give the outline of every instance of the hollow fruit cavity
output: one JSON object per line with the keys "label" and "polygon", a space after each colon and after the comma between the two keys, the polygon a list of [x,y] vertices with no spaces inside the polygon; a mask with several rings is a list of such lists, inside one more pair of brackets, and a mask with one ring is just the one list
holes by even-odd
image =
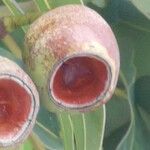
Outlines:
{"label": "hollow fruit cavity", "polygon": [[89,56],[77,56],[67,60],[60,65],[53,74],[53,76],[51,79],[50,84],[52,95],[55,101],[62,104],[63,105],[68,104],[66,105],[77,106],[81,106],[79,105],[86,106],[96,101],[98,97],[102,95],[102,94],[106,89],[106,87],[108,79],[108,70],[106,65],[103,60],[101,60],[97,58]]}
{"label": "hollow fruit cavity", "polygon": [[31,104],[31,98],[29,94],[26,90],[25,88],[24,88],[15,81],[10,79],[0,79],[0,140],[11,139],[16,136],[18,132],[19,132],[26,121],[27,121],[30,110]]}

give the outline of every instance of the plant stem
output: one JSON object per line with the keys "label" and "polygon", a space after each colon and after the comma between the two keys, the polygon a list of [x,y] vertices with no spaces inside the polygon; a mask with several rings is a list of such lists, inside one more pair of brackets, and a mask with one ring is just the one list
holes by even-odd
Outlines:
{"label": "plant stem", "polygon": [[22,57],[21,53],[21,49],[19,47],[16,43],[14,39],[9,35],[1,19],[0,21],[0,39],[8,48],[16,57],[21,59]]}
{"label": "plant stem", "polygon": [[125,90],[118,88],[116,88],[115,91],[115,95],[119,97],[121,97],[125,99],[127,99],[127,95],[125,91]]}
{"label": "plant stem", "polygon": [[9,32],[10,32],[22,26],[24,26],[30,24],[42,14],[43,13],[28,13],[24,15],[12,16],[3,17],[1,20],[2,23],[3,21],[3,26],[4,26],[6,31]]}
{"label": "plant stem", "polygon": [[[26,1],[22,1],[18,2],[19,6],[23,9],[21,10],[24,10],[24,12],[36,12],[37,10],[36,6],[35,6],[33,1],[28,1],[30,0]],[[8,7],[5,6],[7,5],[0,5],[0,18],[11,15],[11,11],[8,11]]]}
{"label": "plant stem", "polygon": [[14,39],[8,34],[3,38],[1,39],[2,41],[8,48],[17,58],[21,59],[22,57],[21,50],[17,44],[16,43]]}
{"label": "plant stem", "polygon": [[29,139],[32,143],[34,146],[34,150],[45,150],[45,146],[44,145],[40,140],[37,135],[33,132],[32,132],[29,137]]}
{"label": "plant stem", "polygon": [[17,45],[15,41],[8,33],[9,32],[10,32],[22,26],[27,25],[31,23],[38,17],[42,14],[40,13],[28,13],[24,15],[13,16],[3,17],[0,21],[0,38],[2,41],[14,55],[18,58],[22,58],[21,51],[21,50],[18,45]]}
{"label": "plant stem", "polygon": [[4,38],[7,34],[7,32],[3,23],[1,19],[0,22],[0,39]]}

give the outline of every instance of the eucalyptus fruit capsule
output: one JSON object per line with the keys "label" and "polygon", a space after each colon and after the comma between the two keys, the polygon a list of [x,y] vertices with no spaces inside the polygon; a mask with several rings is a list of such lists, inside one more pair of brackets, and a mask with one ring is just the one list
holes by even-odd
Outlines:
{"label": "eucalyptus fruit capsule", "polygon": [[0,67],[1,65],[0,72],[0,147],[8,147],[15,146],[20,143],[24,141],[31,131],[35,122],[37,114],[39,107],[39,96],[37,91],[32,81],[26,73],[16,64],[10,60],[4,57],[0,56]]}
{"label": "eucalyptus fruit capsule", "polygon": [[24,55],[25,60],[28,65],[30,72],[40,91],[41,98],[48,107],[53,109],[54,105],[67,110],[87,111],[107,102],[111,97],[115,89],[118,77],[120,63],[119,60],[119,52],[117,43],[114,35],[111,29],[104,19],[97,13],[93,10],[85,6],[79,5],[66,5],[49,11],[36,20],[30,27],[26,35],[26,41],[27,51]]}

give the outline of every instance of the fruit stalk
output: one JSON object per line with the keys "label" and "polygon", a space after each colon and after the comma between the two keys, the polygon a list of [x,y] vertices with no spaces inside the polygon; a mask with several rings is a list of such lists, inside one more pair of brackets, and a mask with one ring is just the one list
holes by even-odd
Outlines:
{"label": "fruit stalk", "polygon": [[0,18],[2,19],[0,20],[2,25],[2,22],[5,29],[7,32],[11,32],[16,29],[22,27],[20,26],[25,26],[30,24],[42,14],[43,13],[36,12],[38,13],[27,13],[23,15],[13,16],[6,16],[2,18]]}
{"label": "fruit stalk", "polygon": [[14,40],[9,34],[2,20],[0,18],[0,39],[8,48],[16,57],[21,59],[22,58],[21,51],[21,50]]}

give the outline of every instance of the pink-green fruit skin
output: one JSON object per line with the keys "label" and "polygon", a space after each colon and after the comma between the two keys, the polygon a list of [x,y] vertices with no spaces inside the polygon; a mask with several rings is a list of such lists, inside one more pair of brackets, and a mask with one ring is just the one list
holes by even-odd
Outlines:
{"label": "pink-green fruit skin", "polygon": [[39,95],[37,90],[34,84],[31,79],[26,72],[15,63],[7,58],[0,56],[0,67],[1,65],[0,72],[0,149],[8,149],[19,146],[20,144],[24,142],[31,132],[35,123],[37,115],[39,108]]}
{"label": "pink-green fruit skin", "polygon": [[99,60],[104,60],[106,67],[110,69],[108,75],[109,81],[109,85],[102,98],[97,99],[95,103],[89,105],[87,104],[81,106],[77,104],[69,104],[58,101],[58,105],[63,107],[65,109],[77,109],[81,111],[89,110],[105,103],[110,99],[115,89],[118,78],[120,63],[119,51],[116,39],[110,27],[104,19],[97,13],[93,10],[85,6],[79,5],[68,5],[59,7],[52,10],[43,15],[34,22],[30,27],[26,35],[25,42],[26,40],[26,46],[29,51],[26,53],[24,55],[25,60],[30,70],[29,70],[40,92],[41,100],[45,103],[48,108],[52,108],[56,105],[52,105],[57,101],[52,95],[52,89],[51,85],[53,74],[57,70],[56,68],[65,61],[73,57],[84,56],[93,57],[97,56]]}

